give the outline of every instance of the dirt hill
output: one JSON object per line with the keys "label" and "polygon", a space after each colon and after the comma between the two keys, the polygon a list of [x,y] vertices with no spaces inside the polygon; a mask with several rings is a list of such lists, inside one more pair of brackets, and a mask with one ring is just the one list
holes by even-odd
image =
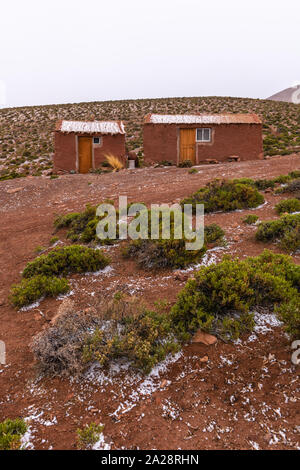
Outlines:
{"label": "dirt hill", "polygon": [[129,149],[139,148],[143,146],[142,135],[142,126],[143,118],[148,112],[176,114],[181,113],[207,112],[212,113],[229,112],[238,113],[256,112],[263,119],[264,143],[264,151],[266,155],[284,155],[292,153],[300,148],[299,126],[300,122],[300,107],[292,103],[274,102],[273,101],[223,97],[195,97],[193,98],[171,98],[96,102],[27,107],[0,109],[0,180],[18,176],[35,175],[41,175],[44,171],[52,168],[53,140],[52,132],[57,119],[90,119],[94,117],[98,119],[121,119],[125,122],[127,134],[127,142]]}
{"label": "dirt hill", "polygon": [[300,100],[300,85],[297,86],[288,88],[277,93],[266,99],[270,100],[284,102],[299,104]]}

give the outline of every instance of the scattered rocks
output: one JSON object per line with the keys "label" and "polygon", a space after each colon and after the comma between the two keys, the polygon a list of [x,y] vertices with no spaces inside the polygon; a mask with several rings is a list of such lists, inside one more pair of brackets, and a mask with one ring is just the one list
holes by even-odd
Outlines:
{"label": "scattered rocks", "polygon": [[208,362],[209,359],[207,355],[202,357],[201,356],[200,361],[201,363],[205,363]]}

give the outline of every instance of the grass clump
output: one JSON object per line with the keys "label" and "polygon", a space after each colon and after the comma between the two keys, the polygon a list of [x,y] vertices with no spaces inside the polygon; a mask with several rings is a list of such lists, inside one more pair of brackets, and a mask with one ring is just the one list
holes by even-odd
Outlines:
{"label": "grass clump", "polygon": [[60,294],[64,294],[68,292],[70,288],[68,281],[65,278],[49,277],[42,275],[38,275],[28,279],[23,279],[19,284],[13,285],[11,289],[10,300],[13,305],[18,308],[28,305],[44,297],[55,297]]}
{"label": "grass clump", "polygon": [[124,166],[120,159],[112,154],[106,154],[105,157],[107,162],[112,169],[113,167],[113,171],[117,171],[121,170]]}
{"label": "grass clump", "polygon": [[257,241],[268,242],[278,242],[281,248],[290,253],[297,251],[300,247],[300,214],[290,214],[288,215],[283,215],[278,219],[271,221],[264,221],[259,224],[255,236]]}
{"label": "grass clump", "polygon": [[300,200],[295,198],[291,198],[289,199],[283,200],[276,204],[275,207],[276,211],[280,214],[285,213],[291,213],[300,211]]}
{"label": "grass clump", "polygon": [[[259,306],[274,308],[276,305],[284,311],[284,305],[291,301],[300,303],[299,287],[300,283],[300,267],[294,264],[288,256],[278,255],[266,250],[263,254],[255,258],[248,258],[242,261],[225,256],[220,263],[201,268],[195,275],[194,279],[189,280],[179,295],[176,303],[171,310],[170,318],[177,337],[185,342],[199,328],[216,334],[226,339],[237,338],[241,333],[252,330],[254,324],[250,309]],[[287,314],[284,318],[288,325],[290,320]]]}
{"label": "grass clump", "polygon": [[89,426],[87,423],[83,429],[77,429],[77,448],[81,450],[91,450],[95,444],[96,444],[100,437],[104,429],[104,425],[97,425],[96,423],[92,422]]}
{"label": "grass clump", "polygon": [[25,434],[27,430],[27,426],[23,419],[18,418],[14,420],[8,419],[0,423],[0,450],[16,450],[20,449],[21,445],[21,437]]}
{"label": "grass clump", "polygon": [[253,214],[248,214],[250,215],[245,216],[242,220],[244,224],[253,225],[258,221],[259,217],[257,215]]}
{"label": "grass clump", "polygon": [[206,213],[213,212],[222,211],[226,212],[241,209],[252,208],[261,205],[264,201],[263,196],[250,184],[244,180],[224,180],[216,179],[200,189],[191,196],[181,201],[181,205],[188,204],[192,204],[195,211],[196,204],[204,204],[204,210]]}

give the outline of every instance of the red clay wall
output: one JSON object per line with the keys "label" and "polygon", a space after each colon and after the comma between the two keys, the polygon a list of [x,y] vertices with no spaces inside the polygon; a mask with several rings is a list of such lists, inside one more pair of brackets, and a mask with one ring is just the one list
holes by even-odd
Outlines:
{"label": "red clay wall", "polygon": [[[55,151],[53,160],[54,170],[76,171],[78,170],[77,155],[77,148],[76,144],[77,140],[77,135],[74,133],[64,133],[57,131],[54,134]],[[93,144],[94,168],[98,168],[103,161],[105,161],[105,154],[110,153],[118,157],[124,162],[125,156],[125,134],[107,135],[93,134],[93,137],[101,137],[102,142],[101,145],[97,145]],[[88,135],[81,134],[80,136],[92,137]]]}
{"label": "red clay wall", "polygon": [[206,159],[215,159],[221,161],[225,161],[231,156],[235,155],[239,156],[241,160],[251,160],[263,158],[262,131],[262,124],[233,124],[211,125],[200,126],[198,125],[187,125],[145,124],[143,129],[144,145],[144,155],[145,161],[154,162],[158,162],[164,160],[172,161],[177,164],[179,163],[179,132],[181,128],[191,128],[208,127],[212,128],[212,142],[208,143],[199,143],[195,142],[196,148],[196,164]]}

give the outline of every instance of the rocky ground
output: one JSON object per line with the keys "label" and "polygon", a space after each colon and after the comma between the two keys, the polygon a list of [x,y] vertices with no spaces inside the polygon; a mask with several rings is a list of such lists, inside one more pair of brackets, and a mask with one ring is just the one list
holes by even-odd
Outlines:
{"label": "rocky ground", "polygon": [[[65,175],[53,180],[48,177],[29,177],[1,182],[0,195],[1,224],[0,229],[0,339],[6,341],[7,365],[0,367],[0,420],[22,416],[30,426],[23,443],[29,448],[42,449],[73,449],[76,444],[76,429],[94,421],[105,425],[103,438],[99,446],[103,448],[122,449],[299,449],[299,385],[297,381],[299,369],[291,363],[291,343],[275,316],[256,312],[256,327],[253,334],[234,344],[226,344],[219,341],[212,345],[194,343],[187,345],[175,357],[169,357],[146,377],[135,373],[124,363],[115,363],[106,371],[94,365],[81,380],[41,377],[36,370],[30,346],[33,336],[46,327],[63,303],[72,302],[75,308],[88,308],[100,299],[110,298],[115,291],[121,290],[142,299],[150,305],[159,298],[174,302],[187,277],[193,274],[193,269],[177,274],[171,271],[147,272],[137,268],[135,262],[121,259],[119,245],[105,249],[112,258],[111,268],[97,275],[72,276],[72,293],[69,297],[45,300],[31,309],[16,312],[9,304],[8,295],[11,284],[18,281],[25,264],[36,256],[36,246],[48,247],[53,233],[53,221],[55,214],[84,209],[86,203],[98,203],[107,198],[117,200],[119,195],[127,195],[129,201],[142,201],[147,204],[177,202],[215,177],[241,177],[270,178],[300,168],[300,156],[292,155],[259,161],[202,166],[196,174],[189,174],[188,170],[173,167],[137,169],[99,175]],[[267,191],[264,195],[266,203],[258,209],[208,215],[205,219],[206,223],[217,222],[226,231],[227,247],[209,250],[202,263],[218,261],[224,253],[230,253],[241,257],[258,254],[267,246],[254,240],[255,227],[242,224],[241,220],[246,214],[255,213],[262,220],[276,218],[274,206],[282,197]],[[300,255],[295,255],[294,261],[300,264]]]}

